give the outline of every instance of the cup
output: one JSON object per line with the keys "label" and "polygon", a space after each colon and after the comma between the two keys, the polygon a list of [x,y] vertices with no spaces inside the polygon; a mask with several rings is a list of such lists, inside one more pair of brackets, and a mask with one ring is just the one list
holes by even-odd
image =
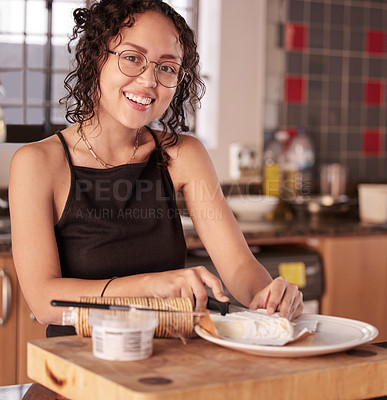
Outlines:
{"label": "cup", "polygon": [[153,348],[153,341],[154,331],[158,324],[158,319],[155,312],[149,311],[143,311],[134,309],[129,311],[95,310],[90,311],[89,322],[92,327],[92,333],[93,353],[96,357],[107,360],[124,361],[131,361],[144,359],[151,356]]}
{"label": "cup", "polygon": [[387,224],[387,184],[358,184],[359,208],[359,215],[362,222],[374,224]]}
{"label": "cup", "polygon": [[331,164],[323,164],[320,168],[320,193],[323,195],[329,195],[335,198],[346,193],[347,175],[347,167],[338,163],[333,163]]}

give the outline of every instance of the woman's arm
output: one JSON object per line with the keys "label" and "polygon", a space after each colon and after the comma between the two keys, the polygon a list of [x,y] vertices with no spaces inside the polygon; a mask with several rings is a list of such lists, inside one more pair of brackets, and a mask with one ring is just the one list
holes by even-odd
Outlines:
{"label": "woman's arm", "polygon": [[103,284],[99,281],[86,282],[79,280],[62,278],[54,230],[54,182],[55,176],[61,176],[56,169],[57,162],[52,163],[51,154],[53,147],[50,143],[35,143],[23,147],[16,152],[11,162],[9,192],[12,233],[12,244],[13,256],[21,289],[31,309],[38,320],[43,323],[61,323],[61,310],[51,308],[50,301],[55,298],[59,299],[74,300],[82,292],[86,295],[98,295]]}
{"label": "woman's arm", "polygon": [[[12,232],[13,256],[21,289],[31,309],[38,320],[42,323],[61,324],[62,309],[50,305],[51,299],[76,300],[81,296],[99,296],[108,280],[87,280],[62,277],[54,229],[54,225],[60,211],[58,191],[63,187],[70,188],[70,175],[62,172],[68,169],[61,146],[53,140],[31,144],[23,147],[17,151],[11,162],[9,191]],[[203,267],[151,274],[146,274],[124,277],[112,281],[106,289],[105,296],[162,297],[189,297],[193,303],[195,296],[197,307],[204,307],[206,299],[204,284],[211,287],[219,300],[227,300],[223,292],[220,281]]]}
{"label": "woman's arm", "polygon": [[181,183],[185,200],[196,230],[226,286],[237,300],[252,309],[265,308],[271,313],[277,310],[281,311],[281,315],[292,318],[302,312],[302,296],[295,285],[289,283],[283,278],[272,279],[268,272],[256,259],[251,252],[222,192],[214,169],[207,152],[199,141],[192,137],[186,137],[180,147],[173,169],[176,177]]}

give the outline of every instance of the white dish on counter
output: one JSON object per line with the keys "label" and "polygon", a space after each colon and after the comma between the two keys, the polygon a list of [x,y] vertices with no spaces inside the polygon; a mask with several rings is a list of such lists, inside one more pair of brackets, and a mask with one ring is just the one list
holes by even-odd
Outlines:
{"label": "white dish on counter", "polygon": [[238,220],[249,221],[256,221],[263,220],[265,215],[270,212],[274,210],[279,201],[278,197],[260,195],[243,194],[245,195],[236,195],[227,197],[228,204]]}
{"label": "white dish on counter", "polygon": [[229,340],[216,338],[203,329],[199,325],[195,326],[195,330],[198,335],[204,339],[218,345],[240,351],[262,356],[275,357],[286,357],[290,358],[316,356],[344,351],[369,342],[376,338],[378,334],[378,330],[373,326],[367,323],[355,320],[344,318],[314,314],[303,314],[296,321],[317,321],[317,329],[315,333],[310,335],[295,342],[282,346],[255,345],[240,343]]}

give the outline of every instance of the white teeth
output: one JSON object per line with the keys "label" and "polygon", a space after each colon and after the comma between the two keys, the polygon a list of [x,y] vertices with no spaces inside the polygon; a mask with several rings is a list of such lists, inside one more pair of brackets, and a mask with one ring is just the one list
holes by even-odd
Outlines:
{"label": "white teeth", "polygon": [[136,96],[130,93],[125,93],[125,95],[128,99],[143,105],[148,105],[151,103],[152,99],[147,97],[145,98],[144,98],[140,96]]}

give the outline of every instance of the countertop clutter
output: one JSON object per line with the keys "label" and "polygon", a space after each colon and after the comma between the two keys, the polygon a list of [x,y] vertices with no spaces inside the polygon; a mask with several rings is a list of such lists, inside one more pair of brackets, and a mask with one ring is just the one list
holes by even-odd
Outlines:
{"label": "countertop clutter", "polygon": [[[311,213],[301,207],[296,211],[292,211],[292,216],[289,220],[278,218],[270,221],[266,220],[258,221],[239,221],[240,228],[249,244],[273,244],[302,242],[308,239],[316,237],[348,237],[370,235],[387,234],[387,224],[372,224],[362,223],[359,218],[357,203],[353,200],[351,205],[343,211],[325,211],[317,213]],[[188,248],[200,248],[202,245],[191,222],[185,218],[183,224]]]}

